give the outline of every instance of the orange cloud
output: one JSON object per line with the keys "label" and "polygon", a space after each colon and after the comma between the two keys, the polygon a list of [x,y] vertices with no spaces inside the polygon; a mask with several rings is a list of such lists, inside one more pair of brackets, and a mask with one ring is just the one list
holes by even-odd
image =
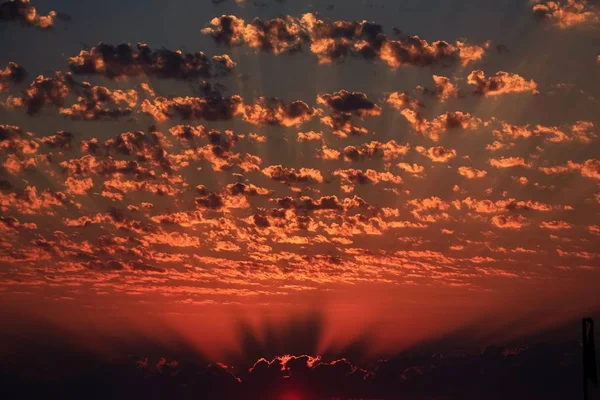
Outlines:
{"label": "orange cloud", "polygon": [[484,96],[495,96],[512,93],[530,92],[534,94],[538,94],[537,87],[537,83],[532,80],[527,81],[527,80],[517,74],[513,74],[502,71],[497,72],[494,76],[486,78],[484,72],[480,70],[473,70],[466,79],[468,83],[475,86],[475,93]]}
{"label": "orange cloud", "polygon": [[435,75],[433,75],[433,80],[435,85],[434,89],[425,88],[420,86],[417,87],[417,90],[419,90],[426,94],[430,94],[437,97],[442,103],[447,101],[450,97],[459,97],[460,92],[457,86],[453,84],[451,80],[447,77]]}
{"label": "orange cloud", "polygon": [[238,115],[245,115],[243,100],[240,96],[235,95],[228,97],[176,97],[169,99],[162,97],[157,97],[153,101],[145,100],[141,103],[141,108],[143,112],[153,117],[157,123],[161,123],[165,122],[175,115],[177,115],[184,119],[205,119],[209,121],[225,120],[229,120]]}
{"label": "orange cloud", "polygon": [[402,145],[397,144],[394,140],[392,140],[386,143],[382,143],[375,141],[365,143],[359,146],[348,146],[343,149],[343,153],[346,160],[351,161],[357,161],[366,158],[381,158],[385,161],[390,161],[395,159],[402,155],[406,155],[410,147],[408,144]]}
{"label": "orange cloud", "polygon": [[287,184],[291,183],[304,182],[321,183],[324,181],[320,171],[312,168],[301,168],[298,172],[293,168],[286,168],[280,165],[273,165],[263,169],[262,173],[274,180]]}
{"label": "orange cloud", "polygon": [[549,20],[555,25],[563,29],[578,25],[590,23],[596,23],[600,22],[600,15],[597,9],[590,6],[587,0],[574,0],[540,2],[533,6],[533,13],[541,18]]}
{"label": "orange cloud", "polygon": [[573,171],[580,171],[581,175],[593,179],[600,180],[600,160],[590,159],[580,163],[576,163],[572,161],[568,161],[566,165],[562,166],[548,167],[540,167],[540,172],[541,171],[547,175],[563,173]]}
{"label": "orange cloud", "polygon": [[306,132],[299,132],[297,135],[297,142],[314,141],[318,141],[322,140],[322,133],[317,132],[313,131],[310,131]]}
{"label": "orange cloud", "polygon": [[317,114],[317,111],[302,101],[295,101],[289,104],[277,98],[267,98],[261,97],[254,105],[246,105],[244,109],[244,120],[255,125],[271,125],[291,127],[292,126],[298,126],[308,121]]}
{"label": "orange cloud", "polygon": [[572,225],[564,221],[550,221],[548,222],[544,221],[540,223],[540,228],[544,229],[555,230],[560,230],[571,229]]}
{"label": "orange cloud", "polygon": [[424,167],[417,164],[411,164],[402,162],[397,164],[397,167],[408,173],[416,175],[423,173],[425,168]]}
{"label": "orange cloud", "polygon": [[4,69],[0,70],[0,92],[4,91],[9,87],[11,83],[18,83],[24,80],[26,74],[25,69],[18,64],[10,61]]}
{"label": "orange cloud", "polygon": [[417,146],[415,149],[418,153],[422,154],[431,159],[432,161],[440,163],[445,163],[452,159],[456,157],[456,151],[453,149],[446,149],[441,146],[437,146],[427,149],[421,146]]}
{"label": "orange cloud", "polygon": [[426,119],[423,115],[410,109],[403,109],[401,113],[416,131],[428,137],[434,141],[438,141],[441,135],[446,133],[451,130],[474,130],[481,126],[483,123],[480,119],[473,117],[468,113],[464,113],[459,111],[451,112],[447,112],[430,121]]}
{"label": "orange cloud", "polygon": [[528,163],[521,157],[502,157],[497,159],[493,158],[489,160],[491,165],[496,168],[502,168],[523,167],[528,168],[532,166]]}
{"label": "orange cloud", "polygon": [[463,176],[469,179],[479,179],[484,177],[487,175],[487,171],[483,170],[479,170],[469,167],[463,166],[458,168],[458,173]]}
{"label": "orange cloud", "polygon": [[423,105],[420,101],[416,99],[411,97],[405,93],[393,92],[387,97],[386,102],[392,107],[399,110],[402,110],[406,108],[416,110],[423,107]]}
{"label": "orange cloud", "polygon": [[458,62],[464,66],[481,59],[485,52],[484,48],[457,41],[455,46],[441,40],[430,43],[415,36],[402,38],[398,40],[389,40],[383,32],[383,28],[379,25],[369,21],[325,21],[318,18],[315,14],[307,13],[298,18],[287,15],[263,21],[257,18],[248,24],[242,19],[232,15],[224,15],[212,19],[202,32],[213,37],[217,42],[232,46],[245,44],[251,48],[277,54],[299,52],[305,43],[321,64],[344,60],[350,54],[367,60],[380,59],[393,68],[407,65],[424,66],[435,64],[452,64]]}
{"label": "orange cloud", "polygon": [[66,98],[70,92],[70,87],[74,84],[70,73],[64,74],[60,72],[56,72],[55,77],[47,78],[42,75],[38,76],[19,97],[9,97],[7,101],[8,105],[14,107],[25,107],[28,114],[36,114],[47,104],[52,104],[58,107],[62,107]]}

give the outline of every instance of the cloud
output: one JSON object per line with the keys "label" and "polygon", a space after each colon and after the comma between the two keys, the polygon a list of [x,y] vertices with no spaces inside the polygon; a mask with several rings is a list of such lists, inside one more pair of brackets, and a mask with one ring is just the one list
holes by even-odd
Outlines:
{"label": "cloud", "polygon": [[344,158],[348,161],[358,161],[367,158],[373,159],[374,158],[379,158],[385,161],[391,161],[398,158],[399,156],[407,154],[410,147],[408,144],[400,145],[393,140],[388,141],[390,142],[384,143],[374,141],[363,144],[359,146],[346,146],[343,150]]}
{"label": "cloud", "polygon": [[349,134],[365,134],[369,132],[364,128],[356,127],[352,125],[352,117],[356,117],[362,120],[366,117],[380,116],[381,112],[381,108],[368,99],[364,93],[358,92],[350,92],[345,90],[341,90],[332,94],[320,94],[317,98],[317,103],[324,105],[333,110],[331,115],[321,118],[322,123],[332,128],[337,137],[345,138]]}
{"label": "cloud", "polygon": [[528,168],[532,165],[528,163],[521,157],[502,157],[500,158],[491,158],[489,161],[492,166],[496,168],[502,168],[523,167]]}
{"label": "cloud", "polygon": [[23,81],[26,75],[25,69],[18,64],[13,62],[9,62],[5,68],[0,71],[0,93],[5,90],[13,83],[19,83]]}
{"label": "cloud", "polygon": [[514,229],[518,230],[525,226],[528,223],[526,218],[520,215],[497,215],[492,217],[490,221],[494,225],[499,228],[506,229]]}
{"label": "cloud", "polygon": [[47,189],[39,192],[37,188],[33,186],[27,186],[24,190],[6,193],[0,193],[0,209],[5,212],[9,210],[13,209],[22,214],[31,215],[41,214],[50,215],[54,214],[53,207],[62,207],[68,203],[67,197],[64,193]]}
{"label": "cloud", "polygon": [[533,11],[535,15],[542,19],[550,20],[556,26],[563,29],[579,25],[594,23],[600,22],[600,14],[595,6],[591,6],[587,0],[555,0],[557,1],[537,2],[533,7]]}
{"label": "cloud", "polygon": [[12,217],[0,216],[0,231],[7,232],[12,231],[16,233],[20,229],[34,230],[37,229],[37,225],[34,223],[24,223],[20,222],[17,218]]}
{"label": "cloud", "polygon": [[470,210],[480,213],[494,213],[519,210],[529,211],[548,212],[555,210],[567,210],[566,206],[555,206],[531,200],[519,200],[512,198],[505,199],[494,201],[488,199],[484,200],[478,200],[468,197],[460,201],[457,200],[452,202],[453,206],[460,210],[462,206],[466,206]]}
{"label": "cloud", "polygon": [[7,151],[8,153],[12,153],[20,155],[30,155],[36,153],[39,147],[38,142],[33,137],[32,133],[23,131],[20,127],[12,125],[0,125],[0,149]]}
{"label": "cloud", "polygon": [[394,184],[401,184],[403,181],[401,177],[388,172],[379,172],[372,169],[368,169],[365,171],[358,169],[338,169],[333,172],[333,175],[341,178],[342,182],[342,190],[348,193],[354,191],[354,185],[359,184],[363,185],[366,184],[377,184],[381,182],[386,182]]}
{"label": "cloud", "polygon": [[456,85],[452,83],[451,79],[443,76],[433,75],[433,80],[435,85],[434,89],[425,88],[420,86],[416,89],[426,94],[434,96],[438,98],[442,103],[447,101],[450,97],[458,97],[460,93],[459,89]]}
{"label": "cloud", "polygon": [[475,87],[474,93],[487,97],[492,96],[497,96],[510,93],[515,93],[530,92],[534,94],[540,93],[537,90],[537,83],[532,80],[527,81],[526,79],[517,74],[513,74],[502,71],[497,72],[494,76],[486,78],[484,72],[480,70],[473,70],[467,78],[467,82]]}
{"label": "cloud", "polygon": [[310,131],[306,132],[298,132],[297,137],[297,141],[299,142],[312,141],[318,141],[322,140],[322,133],[313,131]]}
{"label": "cloud", "polygon": [[[417,220],[432,223],[441,220],[446,220],[450,218],[449,214],[446,211],[450,209],[450,204],[438,197],[432,196],[433,197],[418,199],[413,199],[408,201],[408,205],[412,208],[411,213]],[[427,214],[433,211],[435,214]]]}
{"label": "cloud", "polygon": [[288,184],[297,183],[322,183],[324,180],[319,170],[308,168],[302,168],[298,171],[293,168],[287,168],[280,165],[273,165],[263,169],[262,173],[273,180]]}
{"label": "cloud", "polygon": [[0,21],[19,21],[28,26],[34,26],[43,29],[47,29],[52,27],[55,19],[59,16],[55,11],[51,11],[46,15],[39,15],[35,7],[31,6],[29,0],[10,0],[0,3]]}
{"label": "cloud", "polygon": [[438,141],[441,135],[453,130],[475,130],[483,124],[481,120],[461,111],[449,112],[440,115],[432,120],[426,119],[422,114],[409,109],[403,109],[401,113],[413,128],[416,131],[427,137],[434,141]]}
{"label": "cloud", "polygon": [[9,97],[7,103],[13,107],[25,107],[30,115],[38,113],[46,104],[52,104],[58,107],[62,107],[66,99],[69,94],[74,83],[71,74],[64,74],[60,72],[56,72],[54,77],[49,78],[39,75],[19,97]]}
{"label": "cloud", "polygon": [[292,208],[298,211],[316,211],[331,210],[346,211],[355,208],[367,208],[367,203],[359,197],[355,196],[351,198],[345,198],[341,200],[336,196],[326,196],[316,199],[306,196],[302,196],[296,199],[289,197],[277,199],[272,199],[272,201],[276,202],[281,208],[288,209]]}
{"label": "cloud", "polygon": [[572,225],[564,221],[544,221],[540,223],[540,228],[544,229],[555,230],[560,230],[571,229]]}
{"label": "cloud", "polygon": [[270,98],[260,97],[256,103],[251,105],[246,105],[244,109],[244,120],[249,123],[256,125],[268,125],[292,127],[301,125],[313,118],[317,114],[317,110],[311,107],[302,101],[294,101],[289,103],[277,98]]}
{"label": "cloud", "polygon": [[89,190],[93,188],[94,184],[91,178],[85,178],[80,180],[70,177],[69,176],[65,182],[65,186],[67,187],[67,193],[75,195],[85,195]]}
{"label": "cloud", "polygon": [[326,160],[335,160],[339,159],[342,153],[342,152],[339,151],[329,147],[325,145],[321,145],[323,146],[317,151],[317,157]]}
{"label": "cloud", "polygon": [[230,73],[235,64],[228,55],[224,55],[209,57],[202,52],[194,53],[185,53],[179,50],[174,51],[166,49],[152,50],[145,44],[139,42],[135,48],[128,44],[112,45],[100,43],[89,50],[83,50],[76,56],[69,58],[69,67],[74,74],[101,75],[111,79],[120,79],[138,76],[152,76],[164,79],[169,78],[187,80],[198,78],[209,78]]}
{"label": "cloud", "polygon": [[435,146],[427,149],[421,146],[417,146],[415,149],[417,152],[427,157],[435,162],[441,163],[445,163],[454,158],[455,158],[457,153],[454,149],[447,149],[441,146]]}
{"label": "cloud", "polygon": [[504,140],[515,140],[521,138],[528,139],[538,137],[543,137],[547,142],[556,143],[571,141],[576,137],[578,140],[583,142],[591,140],[588,135],[588,130],[594,126],[592,125],[586,125],[583,120],[572,126],[578,132],[570,136],[563,130],[557,127],[551,127],[540,125],[533,127],[529,125],[520,126],[502,122],[502,128],[498,130],[494,130],[493,133],[500,138]]}
{"label": "cloud", "polygon": [[541,171],[547,175],[558,174],[573,171],[580,171],[581,175],[585,177],[593,179],[600,180],[600,160],[593,159],[589,159],[581,163],[577,163],[570,160],[567,164],[562,166],[546,167],[540,167],[540,172]]}
{"label": "cloud", "polygon": [[406,108],[414,110],[424,107],[424,106],[420,101],[416,99],[411,97],[405,93],[393,92],[387,97],[386,102],[395,109],[402,110]]}
{"label": "cloud", "polygon": [[417,164],[411,164],[402,162],[397,164],[397,167],[408,173],[416,175],[423,173],[425,169],[424,167]]}
{"label": "cloud", "polygon": [[321,64],[336,61],[343,61],[349,56],[370,60],[379,59],[394,68],[410,65],[417,66],[427,66],[435,64],[448,65],[458,63],[465,65],[481,59],[485,52],[484,48],[457,41],[455,45],[442,41],[430,43],[415,36],[401,38],[397,40],[388,39],[380,25],[367,21],[327,21],[319,19],[315,14],[307,13],[298,18],[288,15],[264,21],[256,18],[248,24],[242,19],[232,15],[224,15],[212,19],[202,32],[213,37],[217,42],[231,46],[246,45],[253,49],[278,54],[300,52],[306,45]]}
{"label": "cloud", "polygon": [[325,105],[332,109],[334,113],[351,114],[363,118],[369,116],[378,116],[381,112],[381,108],[368,99],[365,93],[359,92],[350,92],[343,89],[332,94],[322,94],[317,96],[317,103]]}
{"label": "cloud", "polygon": [[141,105],[141,110],[154,118],[156,122],[161,123],[165,122],[174,116],[178,116],[183,119],[187,120],[194,119],[205,119],[209,121],[230,120],[237,115],[244,115],[243,100],[240,96],[234,95],[235,96],[223,97],[174,97],[170,99],[163,97],[157,97],[152,102],[148,100],[144,100]]}
{"label": "cloud", "polygon": [[72,150],[72,143],[74,135],[70,132],[62,131],[57,131],[52,135],[43,137],[39,140],[50,148],[53,149],[68,150]]}
{"label": "cloud", "polygon": [[[79,95],[76,103],[69,107],[64,107],[59,110],[60,114],[67,116],[72,119],[95,120],[103,118],[115,118],[129,116],[133,111],[133,107],[137,106],[138,94],[136,90],[132,89],[126,91],[120,90],[111,90],[102,86],[93,86],[86,82],[76,86],[75,90]],[[128,107],[108,107],[116,104],[123,103]]]}
{"label": "cloud", "polygon": [[390,67],[396,68],[409,65],[416,66],[428,66],[436,64],[449,65],[453,64],[457,62],[464,66],[481,59],[486,51],[482,47],[470,45],[459,41],[454,45],[444,41],[437,41],[430,43],[416,36],[412,36],[396,40],[390,40],[383,43],[381,47],[380,56]]}
{"label": "cloud", "polygon": [[486,176],[487,175],[487,171],[483,170],[478,170],[470,167],[464,166],[460,167],[457,170],[460,175],[465,177],[469,179],[480,179]]}

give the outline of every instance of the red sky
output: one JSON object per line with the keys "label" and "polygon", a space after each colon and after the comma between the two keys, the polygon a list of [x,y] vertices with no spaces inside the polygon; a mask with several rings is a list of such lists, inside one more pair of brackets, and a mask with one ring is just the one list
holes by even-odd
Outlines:
{"label": "red sky", "polygon": [[[21,38],[19,47],[0,52],[0,304],[8,332],[20,334],[38,324],[57,326],[83,347],[111,355],[106,337],[147,337],[167,344],[175,337],[213,359],[241,350],[239,323],[250,323],[258,334],[270,323],[284,331],[304,315],[321,314],[323,323],[316,352],[339,349],[357,339],[366,339],[370,353],[381,354],[461,332],[472,344],[515,339],[598,310],[600,198],[598,47],[598,9],[583,0],[566,5],[528,4],[518,13],[492,18],[486,9],[470,9],[461,17],[466,23],[448,22],[447,31],[431,22],[444,17],[436,8],[414,10],[423,30],[394,32],[383,7],[326,9],[324,5],[296,12],[297,5],[270,5],[264,9],[240,2],[208,7],[195,21],[193,37],[174,28],[159,42],[154,29],[136,24],[115,32],[96,20],[82,25],[85,9],[71,9],[73,23],[48,12],[1,23]],[[500,33],[506,20],[513,20],[523,35]],[[61,51],[45,60],[52,39]],[[490,26],[481,30],[478,18],[490,19]],[[134,43],[144,33],[155,42]],[[408,11],[398,20],[412,27]]]}

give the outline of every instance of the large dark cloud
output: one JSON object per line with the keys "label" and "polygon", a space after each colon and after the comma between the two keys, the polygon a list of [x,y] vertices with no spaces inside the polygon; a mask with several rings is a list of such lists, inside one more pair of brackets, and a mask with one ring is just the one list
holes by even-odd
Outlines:
{"label": "large dark cloud", "polygon": [[444,41],[437,41],[430,43],[416,36],[399,37],[396,41],[388,39],[384,33],[381,25],[367,21],[328,21],[319,19],[315,14],[307,13],[298,18],[288,15],[264,21],[256,19],[249,23],[233,15],[224,15],[212,19],[203,32],[211,36],[218,42],[231,46],[244,44],[254,49],[278,54],[296,52],[302,50],[305,44],[321,63],[328,63],[334,61],[343,61],[349,54],[364,59],[381,59],[393,68],[409,65],[420,66],[460,63],[465,65],[481,59],[485,51],[482,47],[474,46],[458,41],[454,45]]}
{"label": "large dark cloud", "polygon": [[223,55],[210,57],[202,52],[194,53],[185,53],[179,50],[174,51],[166,49],[153,50],[143,43],[138,43],[135,48],[129,44],[112,45],[100,43],[89,50],[82,50],[79,55],[69,58],[69,68],[76,74],[99,74],[114,79],[143,75],[187,80],[197,78],[208,78],[229,73],[235,65],[229,56]]}
{"label": "large dark cloud", "polygon": [[543,1],[537,0],[533,0],[533,13],[540,19],[548,20],[560,28],[567,28],[579,25],[596,23],[600,22],[600,11],[594,1],[582,0]]}
{"label": "large dark cloud", "polygon": [[169,99],[165,97],[158,97],[151,102],[145,99],[141,106],[142,111],[152,116],[158,122],[164,122],[173,117],[178,116],[183,119],[205,119],[209,121],[230,120],[235,116],[243,113],[243,99],[237,95],[225,97],[175,97]]}
{"label": "large dark cloud", "polygon": [[0,21],[19,21],[28,26],[35,26],[42,29],[52,28],[55,18],[69,19],[65,14],[58,14],[54,11],[50,11],[47,15],[39,15],[36,8],[31,5],[29,0],[10,0],[0,4]]}
{"label": "large dark cloud", "polygon": [[361,119],[371,116],[378,116],[381,112],[381,108],[376,104],[369,100],[365,94],[361,92],[351,92],[343,89],[332,94],[327,93],[318,95],[317,100],[318,104],[323,104],[332,110],[331,114],[321,119],[322,123],[332,128],[335,135],[343,138],[350,134],[358,135],[369,133],[367,129],[353,125],[352,121],[353,117]]}

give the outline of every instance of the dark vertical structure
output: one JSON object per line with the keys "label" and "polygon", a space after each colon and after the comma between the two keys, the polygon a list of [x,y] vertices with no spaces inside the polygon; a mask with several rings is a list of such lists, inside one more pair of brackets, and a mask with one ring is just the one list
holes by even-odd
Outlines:
{"label": "dark vertical structure", "polygon": [[584,318],[582,321],[582,340],[583,362],[583,386],[584,400],[588,400],[588,379],[596,388],[598,385],[598,380],[595,349],[594,338],[594,321],[590,318]]}

